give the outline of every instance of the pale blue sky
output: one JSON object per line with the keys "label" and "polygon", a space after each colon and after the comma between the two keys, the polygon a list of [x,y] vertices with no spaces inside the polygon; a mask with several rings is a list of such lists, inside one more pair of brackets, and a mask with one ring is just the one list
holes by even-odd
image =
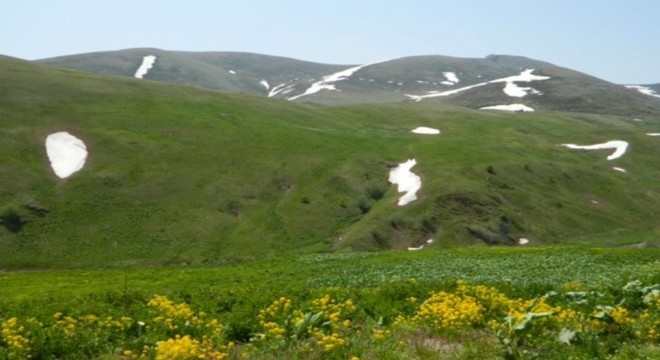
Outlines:
{"label": "pale blue sky", "polygon": [[335,64],[360,64],[407,56],[436,54],[463,57],[483,57],[490,54],[521,55],[581,71],[615,83],[660,83],[660,0],[364,0],[182,0],[0,0],[0,54],[27,59],[37,59],[78,53],[140,47],[154,47],[169,50],[208,51],[246,51]]}

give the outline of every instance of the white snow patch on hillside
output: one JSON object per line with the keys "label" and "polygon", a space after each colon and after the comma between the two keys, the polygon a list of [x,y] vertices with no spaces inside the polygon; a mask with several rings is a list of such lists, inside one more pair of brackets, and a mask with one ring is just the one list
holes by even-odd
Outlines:
{"label": "white snow patch on hillside", "polygon": [[638,91],[643,94],[655,97],[660,97],[660,94],[658,94],[652,89],[650,87],[638,85],[625,85],[626,88],[633,89]]}
{"label": "white snow patch on hillside", "polygon": [[623,168],[619,167],[614,167],[611,169],[613,169],[620,172],[624,173],[628,172]]}
{"label": "white snow patch on hillside", "polygon": [[516,83],[512,82],[507,82],[503,90],[508,96],[515,97],[523,97],[529,94],[541,95],[541,92],[533,88],[529,87],[519,87]]}
{"label": "white snow patch on hillside", "polygon": [[233,70],[229,70],[228,72],[233,75],[237,74],[235,73],[237,72]]}
{"label": "white snow patch on hillside", "polygon": [[[508,84],[505,87],[505,93],[508,86],[509,90],[513,90],[513,87],[508,85],[509,83],[538,81],[550,79],[550,77],[531,74],[535,69],[526,69],[520,73],[520,74],[476,84],[449,91],[428,93],[425,95],[418,95],[404,94],[409,98],[416,101],[420,101],[426,98],[450,96],[471,89],[489,84],[504,82]],[[525,94],[530,93],[541,94],[537,90],[530,88],[520,88],[514,93],[518,94],[521,90],[525,92]],[[529,90],[522,90],[527,89]]]}
{"label": "white snow patch on hillside", "polygon": [[406,94],[404,95],[415,101],[420,101],[426,98],[441,97],[453,95],[470,89],[482,86],[487,85],[487,83],[480,83],[453,90],[446,91],[444,92],[430,91],[425,95],[419,95]]}
{"label": "white snow patch on hillside", "polygon": [[288,84],[284,83],[276,86],[269,90],[268,97],[272,97],[278,94],[283,93],[281,94],[286,94],[294,90],[294,85],[292,84]]}
{"label": "white snow patch on hillside", "polygon": [[134,76],[136,78],[138,78],[143,79],[143,78],[153,66],[155,62],[157,56],[149,55],[148,56],[144,56],[143,61],[139,68],[137,70]]}
{"label": "white snow patch on hillside", "polygon": [[607,160],[613,160],[619,158],[624,155],[626,151],[628,146],[628,142],[619,140],[613,140],[605,143],[590,145],[563,144],[560,145],[573,149],[590,150],[611,149],[615,149],[615,151],[607,157]]}
{"label": "white snow patch on hillside", "polygon": [[440,130],[434,128],[424,127],[418,127],[414,129],[411,132],[418,134],[420,134],[435,135],[440,134]]}
{"label": "white snow patch on hillside", "polygon": [[319,81],[312,84],[304,93],[288,98],[288,100],[292,101],[304,96],[314,94],[322,90],[337,90],[334,84],[339,81],[347,79],[351,76],[356,72],[365,67],[372,64],[363,64],[365,65],[356,66],[333,74],[325,76]]}
{"label": "white snow patch on hillside", "polygon": [[511,76],[490,81],[491,83],[506,82],[530,82],[534,81],[547,80],[551,78],[547,76],[535,75],[531,73],[535,70],[533,69],[526,69],[517,75]]}
{"label": "white snow patch on hillside", "polygon": [[660,133],[648,133],[645,135],[652,136],[660,136]]}
{"label": "white snow patch on hillside", "polygon": [[525,245],[529,243],[530,241],[529,239],[525,238],[519,238],[518,244],[521,245]]}
{"label": "white snow patch on hillside", "polygon": [[415,251],[422,250],[424,247],[424,245],[421,245],[417,247],[407,247],[408,251]]}
{"label": "white snow patch on hillside", "polygon": [[455,84],[459,83],[460,81],[456,74],[453,72],[443,72],[443,74],[447,80],[448,81],[452,83],[452,85]]}
{"label": "white snow patch on hillside", "polygon": [[86,147],[83,141],[66,132],[57,132],[47,136],[45,143],[47,155],[53,170],[58,177],[63,179],[82,169],[88,154]]}
{"label": "white snow patch on hillside", "polygon": [[530,107],[523,104],[510,104],[508,105],[498,105],[483,107],[479,109],[482,110],[498,110],[503,111],[520,112],[518,111],[527,112],[532,112],[535,110],[534,109]]}
{"label": "white snow patch on hillside", "polygon": [[266,90],[269,90],[270,86],[268,82],[266,81],[268,80],[262,79],[260,82],[260,84],[266,88]]}
{"label": "white snow patch on hillside", "polygon": [[416,159],[410,159],[390,171],[389,178],[389,182],[398,186],[397,190],[399,193],[404,192],[405,194],[399,198],[398,206],[403,206],[417,199],[416,193],[421,187],[422,183],[420,177],[409,170],[416,165]]}

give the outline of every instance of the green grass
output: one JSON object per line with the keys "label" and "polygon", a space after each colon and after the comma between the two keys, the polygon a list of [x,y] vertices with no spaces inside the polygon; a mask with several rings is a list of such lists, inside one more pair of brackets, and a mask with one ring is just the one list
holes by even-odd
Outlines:
{"label": "green grass", "polygon": [[359,253],[310,254],[215,267],[185,267],[129,269],[32,271],[0,273],[4,288],[3,299],[10,301],[24,301],[30,299],[66,299],[108,292],[122,292],[128,290],[146,294],[155,293],[170,294],[183,288],[192,293],[228,291],[243,286],[248,287],[278,289],[310,287],[315,288],[340,287],[349,288],[374,287],[387,283],[415,279],[425,283],[440,284],[461,279],[472,283],[495,284],[508,284],[512,287],[549,290],[568,282],[578,282],[588,286],[618,286],[635,279],[647,282],[660,282],[659,249],[632,249],[559,247],[518,248],[504,247],[468,247],[405,252],[391,251],[387,252]]}
{"label": "green grass", "polygon": [[[428,250],[419,252],[354,253],[290,256],[279,259],[216,267],[183,267],[150,269],[37,271],[0,274],[3,290],[0,306],[0,321],[15,317],[30,329],[28,318],[34,318],[41,322],[42,331],[57,337],[58,331],[52,315],[58,313],[79,320],[90,314],[100,318],[129,319],[125,329],[105,340],[89,340],[104,335],[100,327],[88,329],[77,323],[78,344],[70,349],[66,339],[51,345],[34,330],[30,330],[34,346],[43,355],[64,350],[60,358],[108,358],[119,349],[141,349],[140,342],[153,345],[155,336],[163,340],[177,332],[165,332],[156,326],[142,335],[129,325],[138,320],[150,324],[155,312],[145,304],[157,293],[177,303],[185,303],[196,312],[204,312],[211,318],[218,319],[225,329],[222,341],[238,341],[237,352],[247,352],[256,358],[288,357],[295,358],[315,357],[342,358],[358,355],[362,358],[435,358],[440,353],[449,358],[470,358],[484,351],[496,359],[506,348],[498,345],[496,332],[487,329],[442,331],[416,323],[402,326],[394,324],[398,316],[411,317],[432,291],[456,292],[456,280],[492,286],[510,298],[532,299],[554,291],[559,294],[551,299],[553,306],[570,307],[587,311],[596,311],[596,305],[617,305],[624,299],[632,318],[640,310],[636,292],[621,290],[630,282],[638,280],[641,287],[660,283],[658,249],[567,248],[478,248]],[[323,354],[322,350],[304,350],[303,343],[294,341],[283,347],[277,343],[257,342],[246,348],[250,338],[263,331],[257,321],[258,314],[275,300],[284,297],[291,300],[295,308],[302,308],[326,294],[339,301],[351,299],[357,309],[344,316],[353,322],[345,351]],[[551,338],[520,347],[533,351],[541,350],[551,358],[571,356],[597,358],[616,353],[623,359],[635,359],[646,353],[651,359],[658,351],[658,346],[617,330],[609,335],[601,334],[589,339],[586,332],[571,346],[565,346]],[[601,294],[590,300],[588,305],[572,305],[564,293],[582,290],[595,291]],[[371,328],[382,329],[387,335],[385,340],[374,340]],[[541,339],[551,333],[536,333],[545,328],[534,326],[530,332]],[[450,344],[439,350],[432,344]],[[652,316],[658,317],[657,308],[651,308]],[[411,297],[420,301],[412,304]]]}
{"label": "green grass", "polygon": [[[212,336],[214,350],[236,341],[231,357],[276,358],[476,358],[487,354],[522,357],[543,351],[546,358],[652,358],[658,354],[657,344],[647,339],[658,313],[640,297],[660,281],[658,214],[660,210],[660,186],[657,180],[657,140],[644,134],[659,131],[658,121],[633,122],[627,117],[551,112],[527,114],[492,114],[434,103],[418,103],[315,107],[139,80],[101,77],[45,67],[3,58],[0,67],[0,226],[0,326],[0,358],[21,358],[19,333],[30,338],[34,358],[117,359],[125,349],[140,352],[146,345],[148,358],[156,356],[158,342],[188,334],[197,339]],[[601,319],[575,335],[572,347],[558,343],[558,315],[552,315],[552,325],[522,325],[530,338],[489,329],[485,319],[472,327],[439,328],[413,320],[422,303],[441,290],[452,294],[461,288],[457,280],[492,286],[510,299],[537,299],[555,290],[552,306],[575,309],[583,321]],[[54,177],[45,155],[44,139],[51,132],[66,130],[85,140],[90,153],[85,169],[64,181]],[[309,328],[296,330],[301,337],[282,342],[258,335],[268,332],[257,315],[282,296],[293,301],[293,308],[308,316]],[[404,208],[396,206],[398,195],[387,181],[388,169],[410,158],[418,160],[413,170],[424,180],[417,200]],[[157,293],[191,308],[204,321],[166,328],[149,302]],[[616,139],[630,141],[629,153],[609,163],[604,152],[573,151],[556,145],[565,142],[591,144]],[[340,316],[355,325],[334,329],[327,310],[320,315],[315,301],[327,294],[337,301],[352,300],[356,308]],[[322,345],[334,331],[351,342],[327,353]],[[630,323],[614,323],[609,312],[617,305],[629,312]],[[418,125],[440,128],[440,136],[418,136],[409,132]],[[491,242],[513,244],[520,237],[530,238],[531,246],[488,246],[474,233]],[[588,305],[572,304],[570,291],[587,291]],[[431,239],[434,244],[420,252],[398,251]],[[208,334],[213,318],[223,324],[222,336]],[[504,316],[489,315],[500,326],[507,326]],[[626,168],[626,175],[612,170],[612,165]],[[281,326],[294,324],[278,318]],[[142,319],[151,327],[142,330]]]}
{"label": "green grass", "polygon": [[[657,130],[657,122],[634,123],[623,117],[566,113],[492,114],[432,103],[365,105],[320,108],[138,80],[109,78],[59,70],[4,58],[0,74],[0,113],[3,123],[0,145],[0,215],[5,226],[0,226],[0,268],[11,269],[79,267],[132,267],[189,264],[219,264],[318,251],[400,249],[434,238],[436,247],[482,244],[481,240],[471,235],[477,232],[496,242],[511,243],[521,236],[531,239],[533,244],[657,245],[659,233],[660,187],[657,182],[656,139],[644,134]],[[50,132],[67,130],[85,141],[91,154],[84,169],[67,180],[59,180],[50,172],[43,141]],[[412,170],[424,179],[416,203],[397,208],[395,188],[386,182],[390,167],[414,157],[419,164]],[[606,152],[573,151],[556,145],[567,142],[590,144],[615,139],[630,141],[630,151],[618,161],[606,162]],[[439,137],[410,134],[411,129],[422,125],[442,129]],[[624,175],[610,169],[615,165],[628,169]]]}

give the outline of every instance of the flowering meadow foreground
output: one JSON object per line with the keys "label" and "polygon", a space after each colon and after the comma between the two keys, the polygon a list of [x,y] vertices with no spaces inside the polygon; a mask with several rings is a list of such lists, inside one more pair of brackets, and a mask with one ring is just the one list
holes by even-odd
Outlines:
{"label": "flowering meadow foreground", "polygon": [[[434,359],[438,358],[477,359],[490,358],[521,359],[525,358],[578,359],[612,358],[617,359],[654,359],[660,354],[660,284],[647,281],[658,276],[641,274],[645,279],[610,285],[587,285],[577,280],[565,282],[551,289],[536,285],[508,284],[488,285],[459,280],[432,282],[409,278],[367,287],[337,286],[314,287],[298,286],[292,280],[289,289],[265,289],[262,293],[251,286],[214,291],[177,292],[168,296],[127,290],[75,297],[66,302],[34,307],[36,303],[11,301],[0,304],[0,359],[341,359]],[[652,273],[659,263],[655,261],[644,266]]]}

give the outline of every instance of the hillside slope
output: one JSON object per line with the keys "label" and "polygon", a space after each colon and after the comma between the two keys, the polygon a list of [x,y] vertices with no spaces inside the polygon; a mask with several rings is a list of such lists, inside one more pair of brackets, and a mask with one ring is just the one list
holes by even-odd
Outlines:
{"label": "hillside slope", "polygon": [[[130,49],[125,50],[74,55],[42,60],[38,62],[58,67],[111,75],[134,76],[147,55],[155,57],[155,61],[143,78],[148,79],[284,99],[291,101],[328,105],[379,103],[395,103],[412,100],[437,101],[479,109],[484,107],[517,104],[525,105],[528,110],[553,110],[636,116],[660,115],[660,98],[646,95],[637,91],[548,63],[519,56],[491,55],[484,58],[460,58],[445,56],[416,56],[359,65],[327,65],[274,56],[232,52],[180,52],[155,49]],[[525,74],[526,70],[535,77],[543,80],[531,80]]]}
{"label": "hillside slope", "polygon": [[[126,266],[195,263],[213,264],[293,253],[340,250],[404,249],[408,247],[490,244],[516,244],[523,237],[535,244],[559,243],[608,245],[629,243],[654,244],[660,234],[660,185],[657,181],[659,139],[645,134],[660,132],[660,123],[653,119],[636,123],[625,117],[564,113],[496,114],[423,101],[395,104],[313,107],[283,101],[168,84],[61,70],[0,56],[0,165],[0,268]],[[47,135],[65,130],[85,142],[89,155],[82,170],[62,180],[52,172],[44,145]],[[405,206],[396,206],[400,195],[388,181],[389,170],[413,157],[417,163],[412,169],[422,183],[416,200]],[[612,140],[629,141],[628,152],[618,160],[605,160],[610,151],[583,151],[557,146],[562,143],[595,144]],[[441,129],[440,135],[421,135],[410,132],[419,125]]]}

